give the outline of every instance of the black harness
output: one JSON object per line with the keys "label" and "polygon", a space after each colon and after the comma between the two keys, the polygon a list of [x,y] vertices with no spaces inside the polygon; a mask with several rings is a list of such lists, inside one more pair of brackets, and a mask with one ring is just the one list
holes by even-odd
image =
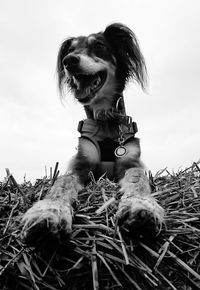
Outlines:
{"label": "black harness", "polygon": [[96,147],[100,157],[101,157],[101,161],[114,161],[116,157],[121,157],[126,154],[126,150],[124,146],[127,142],[135,138],[135,135],[138,131],[136,122],[132,122],[132,118],[120,113],[116,113],[114,119],[106,121],[98,121],[90,118],[80,121],[78,126],[78,130],[82,136],[79,138],[86,138],[90,140]]}

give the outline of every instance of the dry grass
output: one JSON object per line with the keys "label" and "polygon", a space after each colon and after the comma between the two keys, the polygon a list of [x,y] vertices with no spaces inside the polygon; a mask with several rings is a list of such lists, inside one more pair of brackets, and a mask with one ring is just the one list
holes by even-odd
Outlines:
{"label": "dry grass", "polygon": [[25,247],[20,238],[20,219],[22,215],[31,205],[34,201],[43,198],[55,180],[58,173],[56,166],[53,177],[38,179],[34,185],[28,182],[18,185],[13,176],[7,171],[7,178],[0,185],[0,290],[47,289],[55,290],[62,289],[135,289],[139,290],[160,289],[176,289],[187,290],[200,289],[200,169],[198,163],[194,163],[190,168],[171,174],[166,169],[153,176],[149,176],[154,195],[166,211],[166,223],[159,237],[154,240],[133,237],[132,241],[121,234],[119,228],[115,226],[114,218],[119,198],[119,189],[117,185],[104,178],[92,182],[80,195],[80,204],[76,206],[74,224],[71,239],[53,246],[48,242],[49,246],[44,248],[37,248]]}

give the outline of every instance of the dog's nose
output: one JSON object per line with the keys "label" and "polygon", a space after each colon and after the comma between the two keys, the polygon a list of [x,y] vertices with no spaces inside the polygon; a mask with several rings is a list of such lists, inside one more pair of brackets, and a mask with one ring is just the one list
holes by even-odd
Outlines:
{"label": "dog's nose", "polygon": [[69,70],[74,68],[78,66],[76,65],[78,65],[80,61],[80,57],[76,55],[72,54],[70,54],[65,57],[64,58],[62,62],[65,67]]}

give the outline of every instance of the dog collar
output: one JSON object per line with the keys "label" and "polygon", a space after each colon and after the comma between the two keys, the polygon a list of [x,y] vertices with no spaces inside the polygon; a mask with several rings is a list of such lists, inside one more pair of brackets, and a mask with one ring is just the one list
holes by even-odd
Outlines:
{"label": "dog collar", "polygon": [[79,121],[78,127],[77,129],[81,136],[89,137],[89,136],[98,140],[103,139],[109,138],[113,140],[117,140],[120,136],[119,132],[122,132],[121,136],[123,135],[125,142],[131,137],[134,137],[137,132],[138,132],[137,123],[132,121],[132,118],[128,116],[124,116],[120,114],[119,114],[118,118],[114,119],[112,123],[110,122],[108,127],[106,121],[104,127],[104,122],[99,122],[93,119],[88,118],[88,119],[83,120]]}

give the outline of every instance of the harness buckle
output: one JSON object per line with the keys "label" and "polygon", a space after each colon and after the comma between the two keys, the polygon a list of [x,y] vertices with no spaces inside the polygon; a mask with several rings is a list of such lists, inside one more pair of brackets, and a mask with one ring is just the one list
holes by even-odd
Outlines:
{"label": "harness buckle", "polygon": [[138,131],[137,123],[136,122],[132,122],[132,127],[135,135]]}
{"label": "harness buckle", "polygon": [[82,130],[84,122],[82,119],[81,121],[79,121],[77,130],[78,130],[79,133],[82,133]]}

